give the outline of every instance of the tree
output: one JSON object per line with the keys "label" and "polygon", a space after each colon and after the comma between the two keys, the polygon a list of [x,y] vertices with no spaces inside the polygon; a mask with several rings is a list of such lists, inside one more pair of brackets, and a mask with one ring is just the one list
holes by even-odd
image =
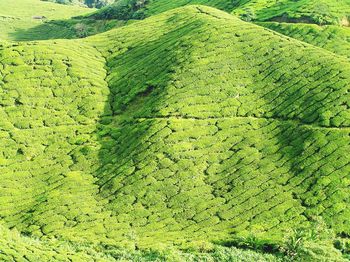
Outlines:
{"label": "tree", "polygon": [[81,38],[88,36],[88,29],[86,25],[82,23],[79,23],[75,25],[74,28],[77,36]]}

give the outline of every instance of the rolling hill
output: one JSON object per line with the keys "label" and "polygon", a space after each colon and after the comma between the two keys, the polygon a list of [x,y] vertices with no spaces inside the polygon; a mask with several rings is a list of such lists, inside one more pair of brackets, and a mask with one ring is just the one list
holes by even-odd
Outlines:
{"label": "rolling hill", "polygon": [[95,12],[92,16],[100,19],[111,18],[124,20],[133,18],[137,19],[147,17],[167,11],[181,6],[197,4],[206,5],[237,15],[245,20],[252,21],[269,21],[297,23],[326,24],[334,24],[338,25],[349,26],[350,8],[350,4],[349,0],[339,0],[335,1],[331,0],[301,0],[297,1],[293,0],[278,0],[274,1],[260,0],[253,1],[251,0],[238,0],[234,1],[224,0],[217,0],[213,1],[203,0],[179,0],[175,1],[157,0],[144,1],[143,5],[136,5],[134,0],[122,0]]}
{"label": "rolling hill", "polygon": [[67,6],[36,0],[23,0],[19,1],[5,0],[1,0],[0,21],[0,39],[11,40],[28,40],[37,39],[41,34],[47,38],[55,36],[55,38],[65,38],[70,35],[72,35],[72,31],[63,26],[59,23],[54,23],[50,24],[45,22],[53,20],[62,20],[69,19],[73,16],[81,15],[89,13],[93,10],[75,6]]}
{"label": "rolling hill", "polygon": [[[276,261],[303,256],[304,261],[345,261],[350,232],[349,211],[350,200],[349,180],[350,118],[349,104],[350,62],[345,51],[339,51],[333,40],[307,40],[308,34],[287,33],[291,24],[263,23],[268,27],[305,41],[299,41],[254,24],[245,22],[228,13],[214,8],[197,5],[177,8],[169,4],[161,7],[171,10],[134,23],[83,39],[12,42],[2,41],[0,45],[0,167],[0,215],[1,221],[0,258],[6,261],[36,261],[40,260],[69,261],[117,261],[122,259],[152,261],[200,261],[212,259],[216,261]],[[293,237],[305,241],[301,254],[292,253]],[[268,255],[212,245],[234,246],[276,253]],[[336,28],[345,43],[343,27],[315,27],[315,34]],[[171,256],[160,251],[173,248],[184,250]],[[223,0],[214,7],[232,9]],[[148,249],[157,249],[159,253],[146,253]],[[241,3],[243,8],[253,3]],[[162,2],[153,1],[150,7]],[[129,253],[123,249],[136,251]]]}
{"label": "rolling hill", "polygon": [[291,23],[264,22],[257,24],[268,28],[280,33],[299,40],[325,49],[334,53],[345,57],[350,58],[350,28],[346,27],[341,27],[332,25],[322,26],[317,25],[313,24]]}
{"label": "rolling hill", "polygon": [[349,26],[350,8],[350,0],[344,0],[335,1],[331,0],[301,0],[297,1],[289,0],[283,0],[271,1],[265,0],[249,1],[244,0],[239,2],[239,8],[235,9],[234,13],[246,16],[250,16],[252,20],[263,21],[270,21],[291,22],[325,24],[333,24]]}

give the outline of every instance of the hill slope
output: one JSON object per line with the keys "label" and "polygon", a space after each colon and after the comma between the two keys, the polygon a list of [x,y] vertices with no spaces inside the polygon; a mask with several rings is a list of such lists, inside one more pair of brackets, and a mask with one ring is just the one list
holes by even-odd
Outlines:
{"label": "hill slope", "polygon": [[167,12],[133,24],[82,40],[44,41],[2,45],[0,49],[0,139],[3,146],[0,150],[0,198],[4,204],[0,207],[0,216],[6,226],[43,240],[51,237],[97,245],[113,245],[142,248],[177,245],[188,247],[211,241],[225,242],[254,234],[259,240],[280,243],[289,228],[311,228],[316,218],[321,220],[337,234],[346,238],[350,233],[349,215],[349,134],[350,130],[349,93],[350,64],[348,60],[332,53],[277,34],[255,25],[244,22],[226,13],[208,7],[190,6]]}
{"label": "hill slope", "polygon": [[[139,189],[153,185],[159,180],[164,182],[163,173],[178,173],[184,184],[174,186],[175,197],[160,190],[157,203],[164,201],[164,205],[180,213],[179,220],[170,222],[188,225],[195,222],[188,230],[223,231],[226,225],[240,232],[256,230],[260,232],[282,231],[283,227],[306,223],[308,217],[321,214],[325,219],[339,216],[339,222],[348,215],[322,203],[333,193],[331,178],[323,189],[324,201],[316,195],[311,203],[309,198],[319,191],[319,183],[323,184],[323,176],[335,178],[337,173],[341,176],[347,173],[348,157],[344,155],[345,162],[332,171],[322,164],[323,159],[347,150],[349,145],[348,134],[349,128],[347,81],[341,81],[349,76],[343,70],[349,66],[348,62],[331,54],[273,34],[255,26],[243,23],[221,12],[217,13],[210,9],[191,7],[183,10],[195,10],[189,16],[176,12],[173,19],[163,16],[169,22],[179,21],[178,29],[166,35],[150,21],[142,25],[144,34],[137,30],[138,26],[126,28],[128,37],[111,32],[95,38],[104,45],[108,41],[116,47],[108,46],[107,63],[111,73],[107,78],[112,93],[111,110],[117,117],[110,129],[116,129],[117,137],[106,141],[108,156],[115,147],[114,163],[116,156],[122,155],[120,169],[106,170],[101,177],[103,186],[110,190],[111,207],[118,206],[128,198],[124,212],[137,203]],[[336,143],[338,152],[314,154],[327,148],[329,143]],[[151,39],[148,29],[164,35],[161,39]],[[117,122],[119,117],[136,118],[135,122]],[[139,47],[127,39],[135,36],[143,44]],[[194,213],[180,208],[185,202],[191,211],[195,207],[202,207]],[[144,165],[150,169],[151,180],[147,182]],[[131,220],[138,221],[138,212],[130,211]],[[145,216],[159,207],[146,206]],[[267,186],[275,173],[276,179],[272,188]],[[149,64],[138,55],[148,53]],[[345,222],[335,225],[346,231]],[[267,205],[257,211],[261,200]],[[178,52],[173,54],[170,47],[177,47]],[[150,64],[157,64],[159,68],[155,69]],[[151,48],[144,42],[151,41]],[[181,188],[189,186],[183,193]],[[327,79],[333,76],[339,80]],[[181,171],[181,166],[189,168]],[[266,203],[265,197],[272,200]],[[172,200],[170,207],[167,198]],[[148,203],[140,200],[143,206]],[[125,44],[120,46],[121,38]],[[172,186],[167,184],[166,191]],[[110,145],[115,140],[117,145]],[[338,84],[330,86],[330,82]],[[141,219],[140,223],[148,223]],[[126,144],[119,144],[124,140]]]}
{"label": "hill slope", "polygon": [[[321,1],[293,1],[289,0],[269,1],[260,0],[258,1],[229,1],[225,0],[211,1],[202,0],[180,1],[167,1],[159,0],[147,1],[142,5],[135,5],[136,2],[123,0],[86,16],[90,19],[95,19],[95,21],[102,21],[110,19],[120,19],[124,20],[133,19],[142,19],[174,8],[191,4],[202,4],[212,6],[238,16],[243,20],[256,22],[260,25],[267,27],[278,32],[316,46],[321,47],[341,55],[347,56],[348,52],[348,32],[350,8],[350,4],[347,0],[335,1],[325,0]],[[332,24],[335,26],[319,27],[325,24]],[[274,21],[263,23],[261,21]]]}
{"label": "hill slope", "polygon": [[[230,242],[239,237],[253,236],[264,243],[280,244],[290,228],[311,228],[316,220],[321,220],[337,235],[345,239],[350,235],[349,212],[349,146],[350,118],[349,103],[350,61],[345,58],[243,21],[216,9],[200,6],[189,6],[160,14],[139,22],[82,40],[64,40],[0,44],[0,142],[0,170],[2,178],[0,182],[0,217],[5,226],[42,241],[52,238],[101,247],[95,256],[106,256],[109,245],[141,249],[166,246],[197,247],[212,242]],[[332,245],[330,236],[326,243]]]}
{"label": "hill slope", "polygon": [[203,261],[228,261],[237,262],[257,260],[263,262],[278,262],[282,260],[272,255],[262,254],[247,250],[242,250],[235,248],[216,247],[212,252],[192,253],[181,252],[177,250],[169,250],[157,252],[153,251],[136,251],[124,250],[111,246],[108,247],[83,245],[55,240],[40,240],[22,236],[17,232],[13,230],[11,231],[0,225],[0,231],[1,235],[0,242],[0,259],[4,261],[89,261],[110,262],[115,261],[132,262],[137,261],[141,262],[160,261],[186,261],[190,262]]}
{"label": "hill slope", "polygon": [[[38,0],[22,0],[18,1],[6,0],[1,0],[0,21],[0,39],[17,40],[29,40],[37,38],[44,34],[47,39],[54,35],[58,37],[64,38],[70,34],[71,34],[70,30],[59,24],[45,24],[46,21],[64,19],[68,19],[74,16],[86,14],[93,11],[91,9],[74,6],[67,6],[45,2]],[[42,19],[41,17],[46,17]]]}
{"label": "hill slope", "polygon": [[187,5],[200,4],[214,7],[239,16],[245,20],[254,21],[275,21],[323,24],[337,24],[349,26],[350,6],[349,0],[340,0],[336,1],[328,0],[324,0],[320,1],[316,0],[302,0],[298,1],[292,0],[279,0],[275,1],[259,0],[255,1],[245,0],[236,1],[222,0],[209,1],[207,0],[179,0],[175,1],[157,0],[144,1],[144,4],[138,5],[137,2],[130,0],[123,0],[97,11],[93,16],[99,19],[111,18],[118,19],[143,18],[179,7]]}
{"label": "hill slope", "polygon": [[349,26],[350,6],[350,0],[340,0],[336,1],[330,0],[303,0],[297,1],[289,0],[267,1],[268,0],[248,1],[244,0],[239,2],[239,7],[232,13],[248,16],[253,20],[264,21],[268,21],[275,20],[273,21],[294,22],[305,23],[328,24],[339,24]]}
{"label": "hill slope", "polygon": [[262,22],[258,24],[283,34],[308,43],[316,46],[321,47],[334,53],[345,57],[350,58],[350,28],[330,25],[328,26],[322,26],[309,24],[291,23]]}
{"label": "hill slope", "polygon": [[234,1],[224,0],[183,0],[169,1],[163,0],[141,1],[141,2],[130,0],[121,0],[115,2],[115,3],[105,7],[88,16],[97,19],[119,19],[123,20],[134,19],[141,19],[170,10],[176,8],[188,5],[199,4],[206,5],[220,9],[228,12],[232,11],[232,10],[235,5]]}

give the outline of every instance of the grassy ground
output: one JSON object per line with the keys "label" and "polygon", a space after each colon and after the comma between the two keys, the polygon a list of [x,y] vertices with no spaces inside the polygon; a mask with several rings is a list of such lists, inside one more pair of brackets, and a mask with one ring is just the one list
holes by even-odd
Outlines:
{"label": "grassy ground", "polygon": [[332,26],[323,26],[307,24],[286,23],[268,22],[263,22],[258,24],[288,36],[305,42],[316,46],[321,47],[334,53],[345,57],[350,58],[350,28],[346,27]]}
{"label": "grassy ground", "polygon": [[327,0],[302,0],[298,1],[288,0],[284,0],[270,1],[266,0],[250,1],[243,0],[239,2],[239,7],[232,12],[248,19],[263,21],[270,21],[272,20],[284,22],[314,23],[319,24],[339,24],[347,26],[349,25],[350,4],[350,0],[341,0],[337,1]]}
{"label": "grassy ground", "polygon": [[346,59],[239,20],[226,13],[205,7],[193,6],[176,10],[83,40],[61,40],[1,45],[1,76],[1,136],[0,166],[2,175],[0,196],[4,204],[0,208],[0,216],[7,227],[15,227],[22,233],[42,240],[54,238],[91,245],[110,245],[134,249],[161,248],[175,245],[181,248],[200,248],[214,242],[230,241],[239,237],[245,239],[252,235],[260,242],[280,245],[290,228],[311,228],[317,217],[333,232],[325,239],[327,252],[318,245],[310,251],[313,258],[329,254],[340,261],[341,255],[331,246],[335,235],[350,234],[348,204],[349,132],[348,86],[350,74],[350,63]]}
{"label": "grassy ground", "polygon": [[[152,261],[174,261],[173,256],[180,261],[277,261],[278,257],[228,248],[218,248],[212,243],[271,252],[296,260],[309,261],[341,261],[349,251],[349,181],[350,120],[349,101],[350,63],[344,50],[337,49],[329,37],[316,47],[240,20],[227,13],[209,7],[191,6],[169,11],[135,23],[84,39],[11,43],[3,41],[0,46],[0,155],[0,216],[3,223],[0,258],[7,260],[87,260],[97,259],[111,261],[122,259]],[[347,41],[342,28],[314,26],[315,35],[323,37],[326,31],[337,28],[337,38]],[[288,34],[290,25],[270,23],[263,25]],[[174,247],[192,252],[161,253]],[[154,249],[160,252],[152,253],[122,251]],[[5,228],[16,228],[22,235]],[[302,40],[317,45],[305,36]],[[195,253],[208,250],[210,254]]]}
{"label": "grassy ground", "polygon": [[[48,27],[45,27],[45,21],[68,19],[74,16],[86,14],[92,11],[91,9],[74,6],[67,6],[55,4],[38,0],[23,0],[19,1],[5,0],[1,0],[0,19],[0,39],[18,40],[37,39],[41,37],[49,37],[55,35],[62,38],[70,35],[71,33],[61,26],[53,24]],[[45,16],[47,19],[33,19],[34,16]]]}
{"label": "grassy ground", "polygon": [[145,5],[137,6],[133,5],[131,0],[118,1],[117,4],[107,7],[97,12],[95,16],[101,18],[108,17],[118,19],[127,19],[134,18],[138,19],[146,17],[179,7],[192,4],[199,4],[211,6],[239,16],[243,19],[249,21],[271,21],[299,23],[330,24],[349,26],[350,0],[345,0],[332,1],[330,0],[302,0],[298,1],[292,0],[281,0],[273,1],[261,0],[255,1],[243,0],[239,1],[219,0],[212,1],[204,0],[179,0],[175,1],[157,0],[146,1]]}
{"label": "grassy ground", "polygon": [[94,261],[105,262],[110,261],[137,262],[149,262],[153,261],[162,262],[179,262],[186,261],[190,262],[209,261],[213,261],[248,262],[252,261],[269,262],[277,262],[283,260],[272,255],[268,255],[246,250],[242,250],[235,248],[228,248],[217,246],[210,252],[183,252],[171,249],[160,251],[145,251],[125,250],[110,246],[98,246],[84,245],[75,243],[71,243],[55,240],[40,240],[20,235],[16,230],[9,230],[0,225],[0,231],[1,235],[0,242],[0,259],[3,261],[77,261]]}

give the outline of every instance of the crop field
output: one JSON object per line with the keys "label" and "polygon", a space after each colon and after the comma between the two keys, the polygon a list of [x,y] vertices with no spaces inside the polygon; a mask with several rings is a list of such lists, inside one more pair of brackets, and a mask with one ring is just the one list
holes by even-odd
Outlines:
{"label": "crop field", "polygon": [[333,24],[349,26],[350,8],[350,0],[301,0],[297,1],[289,0],[281,0],[273,1],[265,0],[249,1],[243,0],[239,2],[238,7],[232,12],[242,16],[251,18],[252,20],[265,21],[274,21],[287,22],[314,23],[323,25],[326,24]]}
{"label": "crop field", "polygon": [[297,24],[269,22],[263,22],[258,24],[293,38],[306,42],[315,46],[321,47],[336,54],[350,58],[350,28],[346,27],[330,26],[321,26],[309,24]]}
{"label": "crop field", "polygon": [[[324,26],[313,24],[276,21],[270,14],[278,16],[292,8],[291,1],[278,1],[276,5],[262,1],[210,1],[211,7],[192,5],[178,8],[189,1],[167,2],[160,0],[147,3],[145,14],[151,17],[138,21],[102,20],[95,23],[88,13],[97,14],[93,10],[38,1],[38,9],[27,13],[15,12],[18,18],[41,14],[61,25],[61,29],[36,32],[40,29],[35,23],[24,27],[20,19],[11,27],[0,33],[0,260],[7,261],[326,261],[350,261],[350,92],[349,29],[336,24]],[[90,23],[95,35],[79,39],[66,23],[74,23],[74,19]],[[342,17],[350,3],[343,1],[326,1],[337,19]],[[302,10],[311,10],[312,2],[300,1],[294,2],[291,18],[305,15]],[[256,24],[239,19],[247,8],[254,8]],[[5,0],[7,9],[0,9],[0,13],[14,15],[12,8],[20,8],[18,2]],[[61,10],[50,17],[51,6]],[[8,26],[0,20],[0,29]],[[31,33],[17,33],[21,29]],[[208,4],[206,0],[196,4]]]}
{"label": "crop field", "polygon": [[349,26],[350,22],[350,0],[344,0],[276,0],[272,1],[268,0],[239,0],[235,1],[223,0],[216,0],[212,1],[204,0],[178,0],[174,1],[158,0],[154,0],[142,1],[143,5],[135,5],[133,0],[126,0],[122,1],[117,1],[116,4],[109,6],[98,11],[94,15],[99,18],[108,17],[116,19],[128,19],[132,18],[139,19],[157,14],[179,7],[187,5],[207,5],[237,15],[244,20],[251,21],[270,21],[297,23],[320,24],[318,25],[332,24],[345,26]]}
{"label": "crop field", "polygon": [[39,0],[23,0],[19,1],[5,0],[1,0],[0,19],[0,39],[17,40],[28,40],[37,39],[41,37],[49,38],[57,35],[60,38],[65,38],[73,33],[70,30],[59,24],[47,24],[44,22],[52,20],[68,19],[74,16],[86,14],[92,11],[89,9],[80,7],[59,5],[48,2],[44,2]]}

